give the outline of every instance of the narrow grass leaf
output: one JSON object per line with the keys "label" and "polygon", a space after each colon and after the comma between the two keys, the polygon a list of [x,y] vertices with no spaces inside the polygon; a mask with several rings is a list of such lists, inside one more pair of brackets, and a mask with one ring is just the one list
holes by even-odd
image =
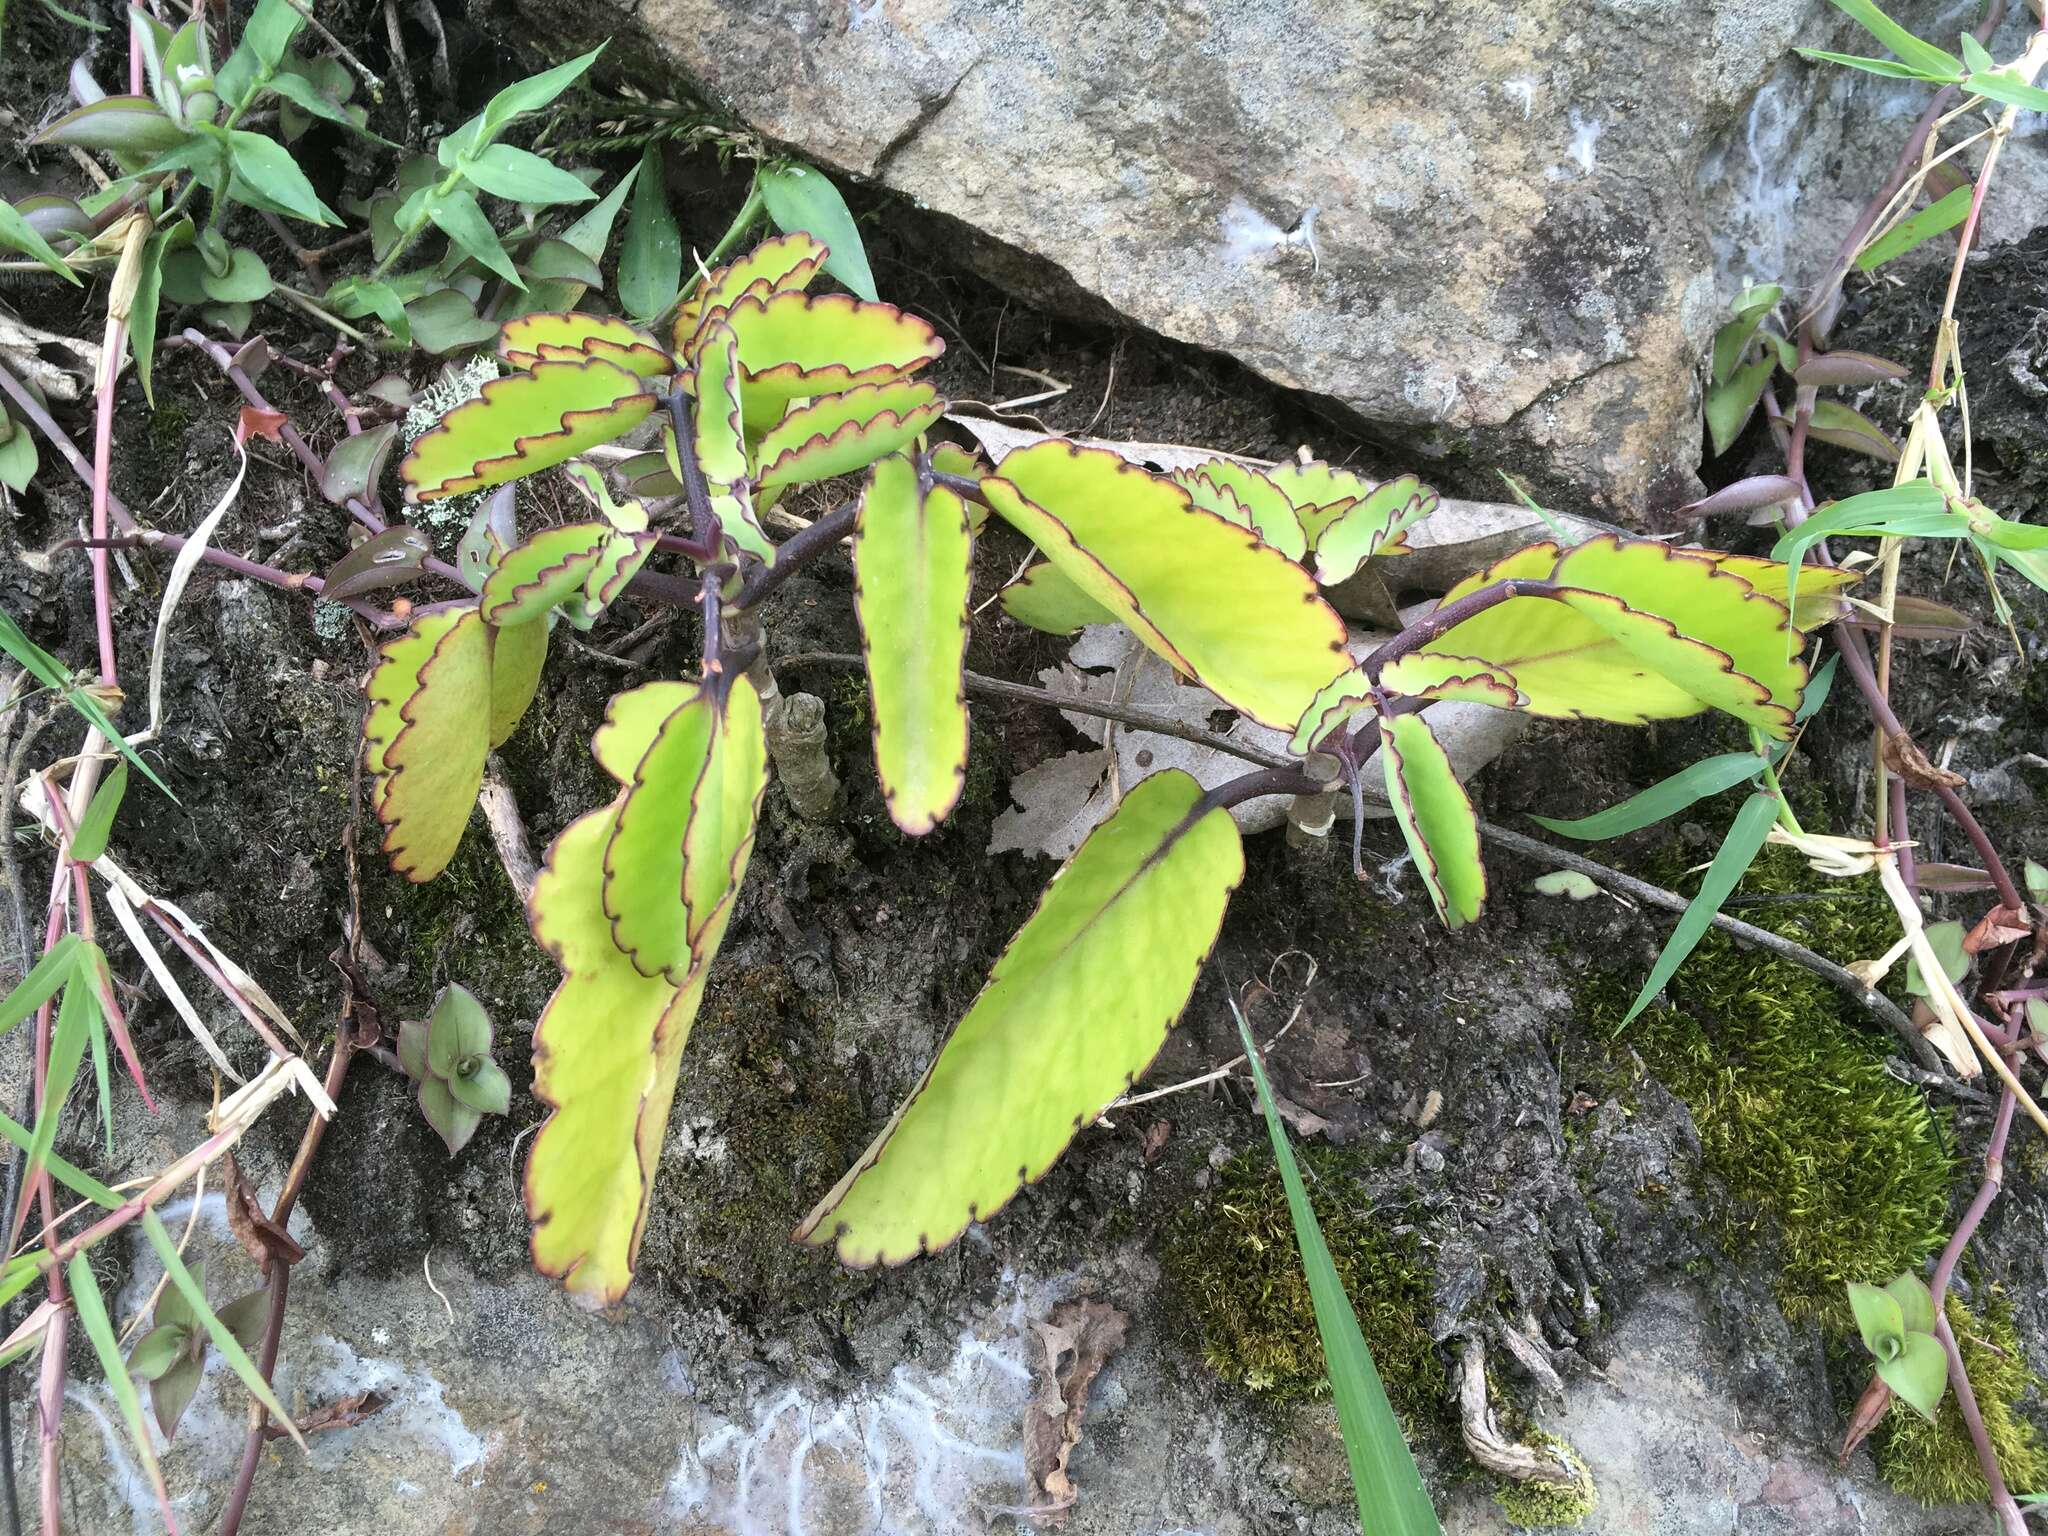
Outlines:
{"label": "narrow grass leaf", "polygon": [[1754,753],[1736,752],[1703,759],[1610,809],[1577,819],[1560,819],[1531,814],[1531,819],[1551,831],[1583,841],[1610,838],[1655,824],[1713,794],[1755,777],[1766,764]]}
{"label": "narrow grass leaf", "polygon": [[1361,1527],[1374,1536],[1441,1536],[1443,1532],[1325,1242],[1290,1147],[1250,1027],[1233,1000],[1232,1009],[1255,1082],[1285,1191],[1325,1355],[1341,1431],[1351,1468]]}
{"label": "narrow grass leaf", "polygon": [[1854,259],[1857,270],[1868,271],[1913,249],[1928,240],[1962,223],[1967,216],[1974,196],[1974,186],[1964,184],[1900,223],[1864,247]]}
{"label": "narrow grass leaf", "polygon": [[9,615],[0,610],[0,649],[42,683],[63,693],[68,703],[155,786],[176,803],[176,797],[140,757],[115,726],[97,701],[74,684],[68,671],[53,657],[32,642]]}
{"label": "narrow grass leaf", "polygon": [[1775,795],[1760,792],[1746,800],[1704,877],[1700,890],[1684,912],[1643,987],[1622,1021],[1625,1026],[1646,1008],[1704,936],[1713,919],[1755,859],[1775,821],[1779,802]]}
{"label": "narrow grass leaf", "polygon": [[77,934],[65,934],[51,947],[6,998],[0,1001],[0,1034],[4,1034],[38,1009],[70,979],[75,969],[75,954],[79,941]]}
{"label": "narrow grass leaf", "polygon": [[[120,1197],[106,1186],[54,1153],[47,1157],[46,1165],[52,1176],[75,1193],[107,1210],[119,1209],[123,1202]],[[33,1142],[32,1133],[10,1117],[0,1114],[0,1136],[19,1150],[27,1151]]]}
{"label": "narrow grass leaf", "polygon": [[202,1289],[184,1264],[173,1238],[154,1210],[145,1210],[141,1216],[145,1232],[174,1286],[189,1305],[212,1342],[243,1383],[283,1429],[305,1450],[305,1441],[270,1386],[238,1340],[207,1303]]}
{"label": "narrow grass leaf", "polygon": [[179,1529],[143,1414],[140,1396],[130,1375],[86,1252],[79,1252],[68,1263],[67,1274],[76,1311],[100,1361],[109,1388],[116,1399],[138,1458],[150,1481],[168,1530],[175,1534]]}
{"label": "narrow grass leaf", "polygon": [[97,860],[105,850],[114,821],[126,792],[128,780],[127,765],[119,762],[100,785],[77,825],[70,847],[70,855],[76,861],[89,864]]}

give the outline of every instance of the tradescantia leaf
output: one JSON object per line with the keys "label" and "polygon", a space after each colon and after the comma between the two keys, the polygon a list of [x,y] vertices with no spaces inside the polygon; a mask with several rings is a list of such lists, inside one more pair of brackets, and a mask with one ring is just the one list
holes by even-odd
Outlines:
{"label": "tradescantia leaf", "polygon": [[764,491],[826,479],[860,469],[907,446],[937,421],[945,408],[931,384],[910,380],[896,380],[886,383],[861,386],[818,399],[789,412],[762,437],[756,451],[757,487]]}
{"label": "tradescantia leaf", "polygon": [[1886,463],[1897,463],[1900,451],[1886,433],[1859,412],[1837,401],[1823,399],[1816,401],[1812,411],[1809,436],[1813,439],[1866,455]]}
{"label": "tradescantia leaf", "polygon": [[1733,318],[1718,330],[1713,341],[1710,381],[1717,386],[1726,383],[1734,372],[1757,329],[1783,296],[1782,286],[1775,284],[1760,284],[1746,289],[1732,306]]}
{"label": "tradescantia leaf", "polygon": [[1579,819],[1560,819],[1531,814],[1531,819],[1550,831],[1581,840],[1596,840],[1619,836],[1665,820],[1702,799],[1758,777],[1766,764],[1756,753],[1738,752],[1717,755],[1693,764],[1644,791],[1604,811]]}
{"label": "tradescantia leaf", "polygon": [[398,422],[388,422],[353,435],[344,437],[330,453],[323,468],[321,479],[322,492],[329,501],[339,504],[374,489],[378,484],[397,434]]}
{"label": "tradescantia leaf", "polygon": [[1308,552],[1308,540],[1293,502],[1272,478],[1235,460],[1215,459],[1169,476],[1187,490],[1196,505],[1256,531],[1261,539],[1294,560],[1303,560]]}
{"label": "tradescantia leaf", "polygon": [[186,141],[188,131],[170,118],[161,107],[145,96],[110,96],[68,112],[28,139],[30,145],[56,145],[129,154],[146,154],[170,149]]}
{"label": "tradescantia leaf", "polygon": [[481,593],[479,607],[483,619],[494,626],[517,625],[541,618],[547,611],[582,589],[609,542],[612,530],[602,522],[584,522],[547,529],[506,554],[487,579]]}
{"label": "tradescantia leaf", "polygon": [[499,330],[496,349],[499,355],[515,368],[528,369],[543,361],[601,358],[644,378],[658,378],[675,372],[675,363],[652,336],[620,319],[574,312],[534,312],[505,323]]}
{"label": "tradescantia leaf", "polygon": [[63,260],[49,243],[42,232],[12,204],[0,200],[0,245],[27,254],[74,285],[82,285],[82,279]]}
{"label": "tradescantia leaf", "polygon": [[1117,623],[1117,617],[1082,591],[1066,574],[1050,563],[1042,561],[1030,567],[1021,578],[1003,589],[999,597],[1004,612],[1022,624],[1052,634],[1069,634],[1087,625]]}
{"label": "tradescantia leaf", "polygon": [[871,270],[855,222],[837,188],[821,171],[803,164],[790,164],[759,172],[756,184],[770,217],[779,229],[813,235],[827,248],[824,265],[827,272],[860,298],[873,302],[878,298]]}
{"label": "tradescantia leaf", "polygon": [[387,830],[383,845],[395,870],[417,884],[432,879],[453,858],[481,785],[490,725],[491,630],[474,607],[424,616],[407,634],[385,645],[368,687],[371,706],[366,722],[366,767],[381,776],[371,800]]}
{"label": "tradescantia leaf", "polygon": [[711,325],[745,294],[751,293],[764,298],[777,293],[802,291],[822,268],[828,249],[808,234],[793,233],[761,242],[752,251],[725,267],[717,269],[679,306],[673,328],[675,355],[692,365]]}
{"label": "tradescantia leaf", "polygon": [[656,401],[637,376],[609,361],[594,358],[581,361],[546,361],[529,370],[484,384],[480,397],[455,408],[432,430],[418,439],[400,467],[411,500],[422,502],[501,484],[555,465],[631,430],[654,409]]}
{"label": "tradescantia leaf", "polygon": [[1903,1346],[1897,1356],[1877,1361],[1876,1372],[1891,1390],[1930,1422],[1934,1421],[1948,1377],[1948,1354],[1937,1338],[1923,1331],[1904,1335]]}
{"label": "tradescantia leaf", "polygon": [[1741,434],[1778,363],[1776,355],[1768,353],[1741,366],[1723,382],[1714,385],[1707,393],[1704,411],[1714,455],[1725,454]]}
{"label": "tradescantia leaf", "polygon": [[548,649],[549,626],[544,617],[525,622],[492,628],[488,737],[488,747],[494,750],[512,736],[537,692]]}
{"label": "tradescantia leaf", "polygon": [[[1110,611],[1157,654],[1254,720],[1277,729],[1292,729],[1322,687],[1349,666],[1344,622],[1319,598],[1307,573],[1249,532],[1194,507],[1180,488],[1142,472],[1112,452],[1050,441],[1012,452],[983,487],[993,510],[1026,535],[1081,591]],[[1256,630],[1241,621],[1246,612],[1264,616]]]}
{"label": "tradescantia leaf", "polygon": [[742,676],[723,691],[707,685],[686,698],[663,721],[632,772],[604,856],[602,905],[611,922],[612,942],[640,973],[683,984],[707,934],[722,930],[725,911],[745,872],[767,776],[760,701],[751,684]]}
{"label": "tradescantia leaf", "polygon": [[923,486],[911,460],[895,454],[876,463],[862,497],[853,540],[856,603],[868,666],[875,761],[890,816],[898,827],[914,837],[930,831],[955,807],[965,783],[969,727],[964,681],[973,544],[962,499],[948,489]]}
{"label": "tradescantia leaf", "polygon": [[1390,804],[1438,914],[1448,928],[1455,929],[1479,918],[1487,890],[1476,817],[1471,802],[1428,722],[1418,713],[1382,718],[1382,762]]}
{"label": "tradescantia leaf", "polygon": [[1315,542],[1316,579],[1321,586],[1334,586],[1349,578],[1371,557],[1406,552],[1405,533],[1434,512],[1439,504],[1437,493],[1409,474],[1373,487],[1367,495],[1338,513],[1321,530]]}
{"label": "tradescantia leaf", "polygon": [[850,1265],[895,1264],[945,1246],[975,1221],[988,1219],[1051,1167],[1079,1129],[1090,1123],[1147,1068],[1187,1000],[1243,869],[1242,843],[1228,810],[1208,806],[1194,778],[1169,769],[1141,781],[1053,879],[1037,909],[998,960],[983,990],[924,1077],[860,1159],[796,1230],[799,1242],[833,1246]]}
{"label": "tradescantia leaf", "polygon": [[1933,1333],[1936,1326],[1934,1303],[1930,1288],[1918,1275],[1909,1272],[1898,1275],[1883,1288],[1898,1304],[1905,1329],[1909,1332]]}
{"label": "tradescantia leaf", "polygon": [[945,346],[929,323],[889,305],[864,303],[845,295],[813,296],[793,291],[766,296],[748,294],[733,304],[724,317],[737,338],[745,425],[750,434],[764,431],[780,419],[791,400],[845,391],[856,385],[882,383],[911,373],[941,356]]}
{"label": "tradescantia leaf", "polygon": [[[536,1267],[561,1279],[578,1302],[595,1308],[620,1300],[630,1283],[675,1085],[680,1055],[701,999],[704,977],[721,936],[727,902],[701,944],[702,957],[679,988],[661,976],[643,977],[617,947],[603,901],[605,851],[613,840],[621,799],[574,822],[552,845],[529,904],[534,935],[566,973],[536,1029],[534,1093],[552,1109],[529,1154],[524,1189]],[[685,683],[656,683],[615,697],[591,748],[603,768],[625,786],[669,717],[698,690]]]}
{"label": "tradescantia leaf", "polygon": [[1714,562],[1652,541],[1605,535],[1573,547],[1558,560],[1552,578],[1567,589],[1561,600],[1617,638],[1623,648],[1695,697],[1781,739],[1789,735],[1808,675],[1785,608]]}

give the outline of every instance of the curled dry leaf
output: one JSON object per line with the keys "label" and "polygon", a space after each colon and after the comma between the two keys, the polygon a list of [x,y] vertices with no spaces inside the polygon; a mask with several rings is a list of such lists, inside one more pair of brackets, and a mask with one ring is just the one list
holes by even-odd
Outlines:
{"label": "curled dry leaf", "polygon": [[2029,937],[2033,930],[2025,913],[2012,907],[1997,906],[1986,912],[1961,941],[1964,954],[1976,955]]}
{"label": "curled dry leaf", "polygon": [[1884,1419],[1889,1412],[1893,1394],[1885,1382],[1873,1372],[1868,1384],[1855,1405],[1838,1456],[1838,1464],[1845,1466],[1856,1449]]}
{"label": "curled dry leaf", "polygon": [[1079,1494],[1067,1467],[1070,1455],[1081,1439],[1088,1392],[1103,1366],[1123,1345],[1128,1318],[1120,1310],[1098,1301],[1070,1301],[1059,1304],[1045,1321],[1031,1324],[1042,1352],[1033,1369],[1033,1394],[1025,1409],[1023,1432],[1031,1517],[1044,1525],[1063,1525]]}
{"label": "curled dry leaf", "polygon": [[[361,1423],[387,1406],[389,1400],[376,1390],[366,1390],[336,1399],[313,1410],[298,1420],[298,1426],[302,1434],[352,1427]],[[277,1424],[267,1422],[264,1431],[265,1440],[284,1438],[288,1432]]]}
{"label": "curled dry leaf", "polygon": [[267,1273],[273,1261],[289,1266],[302,1260],[305,1251],[284,1228],[265,1214],[255,1189],[245,1180],[231,1150],[225,1157],[225,1198],[230,1228],[256,1265]]}
{"label": "curled dry leaf", "polygon": [[1915,788],[1932,790],[1961,788],[1967,783],[1963,776],[1938,766],[1904,733],[1885,735],[1882,746],[1882,758],[1886,767]]}

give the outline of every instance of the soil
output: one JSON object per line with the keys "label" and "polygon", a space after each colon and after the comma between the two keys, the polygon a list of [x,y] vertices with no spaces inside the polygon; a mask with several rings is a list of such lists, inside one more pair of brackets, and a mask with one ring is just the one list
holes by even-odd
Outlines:
{"label": "soil", "polygon": [[[805,824],[771,791],[751,872],[690,1045],[624,1337],[681,1351],[695,1403],[737,1422],[770,1379],[826,1392],[875,1387],[1008,1303],[1018,1275],[1074,1277],[1134,1315],[1134,1360],[1216,1421],[1233,1463],[1175,1504],[1223,1530],[1339,1529],[1345,1495],[1323,1407],[1261,1404],[1207,1370],[1193,1323],[1159,1273],[1168,1231],[1206,1203],[1217,1166],[1264,1140],[1239,1084],[1183,1093],[1086,1132],[1048,1177],[948,1254],[891,1272],[852,1273],[785,1240],[915,1079],[1044,887],[1048,863],[983,853],[1010,778],[1079,740],[1033,707],[977,703],[967,799],[930,838],[907,841],[890,826],[870,769],[863,695],[849,672],[792,666],[781,681],[824,697],[847,807],[837,824]],[[1689,1108],[1647,1076],[1617,1100],[1612,1042],[1588,1033],[1588,983],[1647,971],[1666,926],[1603,899],[1577,905],[1527,893],[1537,868],[1495,851],[1491,908],[1476,932],[1444,934],[1386,822],[1365,829],[1365,884],[1336,853],[1257,838],[1213,962],[1146,1086],[1194,1077],[1237,1053],[1226,996],[1241,995],[1262,1034],[1300,1015],[1272,1054],[1276,1086],[1345,1150],[1366,1197],[1428,1271],[1427,1330],[1452,1359],[1459,1336],[1522,1329],[1566,1376],[1617,1363],[1612,1325],[1645,1289],[1691,1285],[1720,1392],[1755,1402],[1773,1431],[1815,1446],[1835,1435],[1853,1377],[1774,1298],[1768,1251],[1724,1242]],[[526,1225],[507,1176],[540,1112],[527,1090],[528,1036],[557,976],[528,931],[479,820],[443,878],[414,888],[385,871],[355,799],[364,634],[321,635],[305,600],[203,569],[170,631],[163,738],[148,754],[179,799],[132,792],[114,851],[143,884],[183,906],[277,998],[321,1057],[343,992],[330,958],[359,899],[376,1001],[388,1020],[423,1017],[439,987],[459,980],[490,1010],[515,1100],[450,1160],[399,1075],[367,1059],[352,1072],[303,1201],[315,1242],[293,1292],[389,1299],[432,1261],[458,1270],[464,1304],[538,1318],[548,1340],[607,1325],[570,1314],[527,1277]],[[1027,409],[1052,429],[1285,458],[1299,448],[1376,473],[1400,462],[1230,365],[1106,323],[1044,313],[1008,298],[957,260],[957,233],[901,207],[876,206],[863,226],[881,289],[942,328],[941,389],[989,403],[1065,386]],[[2042,752],[2048,604],[2012,591],[2025,659],[1994,632],[1961,646],[1903,646],[1898,711],[1928,749],[1948,741],[2000,848],[2048,861]],[[1984,493],[2009,517],[2048,509],[2038,367],[2048,374],[2047,235],[1978,259],[1961,313]],[[556,644],[536,708],[499,755],[536,849],[606,793],[586,745],[612,692],[693,669],[694,627],[679,619],[622,662],[605,654],[659,611],[626,601],[579,643]],[[202,356],[166,349],[151,412],[131,376],[120,390],[114,491],[150,526],[183,531],[209,509],[232,475],[232,390]],[[1742,745],[1730,723],[1699,720],[1647,730],[1539,723],[1476,786],[1482,815],[1502,825],[1598,810],[1700,756]],[[74,663],[93,654],[84,556],[52,551],[88,514],[84,488],[49,455],[35,485],[10,508],[0,603],[40,645]],[[260,441],[220,545],[316,572],[346,551],[346,521],[280,448]],[[2038,1283],[2048,1211],[2035,1159],[2021,1159],[1972,1250],[1971,1286],[2006,1285],[2035,1368],[2048,1370],[2048,1304]],[[769,619],[771,655],[859,651],[845,560],[834,557],[787,585]],[[1809,730],[1789,783],[1853,833],[1869,738],[1857,710],[1839,700]],[[204,1057],[147,986],[129,1014],[152,1085],[189,1117],[213,1092]],[[17,5],[0,87],[22,116],[59,90],[66,37],[38,7]],[[1921,357],[1931,289],[1873,290],[1839,344]],[[148,655],[168,560],[136,554],[116,589],[117,647],[131,685]],[[1050,639],[1000,620],[976,624],[970,666],[1023,679],[1061,655]],[[735,195],[692,161],[676,171],[686,239],[709,246]],[[273,366],[261,386],[324,450],[340,425],[313,382]],[[1930,550],[1908,560],[1908,587],[1982,614],[1980,577]],[[158,1143],[138,1137],[108,1160],[82,1117],[59,1145],[111,1182],[152,1167]],[[27,283],[0,295],[33,324],[74,331],[98,303]],[[246,1155],[273,1190],[302,1126],[295,1106],[268,1114]],[[281,352],[317,363],[331,339],[295,312],[270,306],[255,321]],[[450,43],[468,99],[507,74],[496,48],[456,25]],[[1445,1415],[1414,1425],[1440,1487],[1474,1479]],[[464,1515],[476,1530],[565,1528],[513,1512],[530,1466]],[[1989,1117],[1963,1102],[1948,1114],[1963,1201]],[[977,550],[976,603],[1019,565],[1023,542],[999,531]],[[1091,1452],[1098,1476],[1147,1453],[1112,1413]],[[1827,492],[1862,488],[1882,471],[1821,448],[1814,469]],[[1600,854],[1628,867],[1654,862],[1669,830],[1639,834]],[[263,1530],[302,1529],[282,1493],[256,1504]],[[1929,859],[1963,857],[1933,817],[1915,817]],[[373,69],[387,67],[381,29],[345,12]],[[458,1342],[516,1352],[524,1342],[468,1320]],[[555,1461],[556,1511],[578,1510],[579,1469]],[[1704,806],[1678,832],[1689,857],[1719,824]],[[261,1064],[256,1041],[220,1019],[238,1068]],[[340,378],[357,391],[386,365],[356,355]],[[42,889],[45,850],[23,846],[26,891]],[[281,268],[290,258],[255,225],[238,231]],[[358,893],[349,886],[350,828],[365,841]],[[1865,405],[1895,423],[1903,389]],[[1534,1385],[1508,1370],[1502,1386],[1532,1404]],[[59,412],[84,441],[87,411]]]}

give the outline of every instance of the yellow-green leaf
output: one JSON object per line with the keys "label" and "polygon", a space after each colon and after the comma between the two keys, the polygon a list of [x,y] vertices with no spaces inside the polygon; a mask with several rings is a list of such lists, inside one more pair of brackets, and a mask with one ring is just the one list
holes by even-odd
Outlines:
{"label": "yellow-green leaf", "polygon": [[1367,495],[1346,507],[1321,528],[1315,544],[1316,580],[1323,586],[1334,586],[1351,577],[1369,558],[1407,552],[1406,532],[1435,511],[1440,502],[1436,492],[1410,474],[1374,486]]}
{"label": "yellow-green leaf", "polygon": [[445,609],[418,616],[408,630],[381,645],[378,660],[365,685],[366,698],[364,771],[372,777],[372,807],[380,806],[387,769],[385,754],[404,728],[402,709],[418,690],[420,674],[444,638],[468,609]]}
{"label": "yellow-green leaf", "polygon": [[643,975],[662,974],[681,985],[706,934],[722,923],[724,911],[743,876],[753,842],[759,804],[767,780],[760,698],[743,674],[721,692],[709,687],[698,690],[665,719],[634,770],[604,856],[602,906],[611,920],[613,943]]}
{"label": "yellow-green leaf", "polygon": [[485,620],[495,626],[517,625],[539,619],[551,608],[581,590],[609,544],[611,529],[605,523],[587,522],[559,526],[539,533],[506,554],[487,579],[480,595],[480,610]]}
{"label": "yellow-green leaf", "polygon": [[756,450],[757,488],[766,491],[788,485],[809,483],[858,470],[907,446],[939,419],[944,407],[932,385],[914,380],[898,380],[861,386],[814,400],[788,413],[763,435]]}
{"label": "yellow-green leaf", "polygon": [[397,709],[401,727],[380,754],[387,776],[376,809],[387,830],[383,845],[395,872],[418,884],[432,879],[444,869],[458,847],[481,785],[491,720],[491,629],[474,608],[464,608],[445,631],[417,674],[416,687]]}
{"label": "yellow-green leaf", "polygon": [[527,622],[492,629],[488,747],[494,750],[504,743],[513,733],[537,692],[548,649],[549,626],[544,616]]}
{"label": "yellow-green leaf", "polygon": [[1409,653],[1386,664],[1379,673],[1380,688],[1390,694],[1436,700],[1452,700],[1516,709],[1525,701],[1509,672],[1472,658],[1431,651]]}
{"label": "yellow-green leaf", "polygon": [[1389,798],[1404,837],[1440,917],[1452,930],[1478,919],[1487,889],[1475,812],[1442,747],[1422,715],[1391,716],[1383,721],[1382,760]]}
{"label": "yellow-green leaf", "polygon": [[673,328],[677,355],[694,367],[711,323],[746,294],[764,297],[777,293],[803,290],[820,271],[828,253],[826,247],[807,233],[797,232],[766,240],[730,265],[714,270],[696,292],[678,308]]}
{"label": "yellow-green leaf", "polygon": [[1193,506],[1183,489],[1133,467],[1113,453],[1052,441],[1012,452],[983,487],[993,509],[1025,534],[1081,591],[1115,615],[1158,655],[1261,724],[1291,731],[1322,687],[1349,666],[1344,622],[1319,596],[1308,573],[1250,532]]}
{"label": "yellow-green leaf", "polygon": [[[1862,580],[1864,572],[1852,568],[1807,566],[1800,571],[1798,594],[1792,610],[1792,625],[1805,634],[1847,615],[1852,609],[1841,593]],[[1719,568],[1746,581],[1762,595],[1781,604],[1787,603],[1791,569],[1785,562],[1705,550],[1687,552],[1711,559]]]}
{"label": "yellow-green leaf", "polygon": [[598,561],[592,566],[584,588],[585,598],[592,607],[600,611],[615,601],[656,548],[659,535],[650,529],[633,533],[614,532],[609,538]]}
{"label": "yellow-green leaf", "polygon": [[1294,507],[1311,551],[1316,549],[1323,530],[1351,506],[1369,496],[1374,483],[1354,473],[1318,461],[1305,464],[1289,463],[1277,466],[1267,475]]}
{"label": "yellow-green leaf", "polygon": [[1019,622],[1050,634],[1068,634],[1084,626],[1118,622],[1115,616],[1079,588],[1067,575],[1049,562],[1041,561],[1031,566],[1020,579],[1001,590],[1000,603],[1005,613]]}
{"label": "yellow-green leaf", "polygon": [[594,446],[624,435],[653,411],[656,401],[640,377],[606,360],[591,358],[580,361],[542,361],[529,370],[484,384],[480,397],[455,408],[432,430],[418,439],[400,467],[411,500],[422,502],[498,485],[558,464]]}
{"label": "yellow-green leaf", "polygon": [[1308,553],[1307,537],[1293,503],[1271,477],[1234,460],[1215,459],[1169,477],[1189,492],[1196,505],[1256,531],[1262,540],[1298,562]]}
{"label": "yellow-green leaf", "polygon": [[643,378],[663,377],[677,371],[674,361],[652,336],[620,319],[575,312],[537,312],[521,316],[501,326],[496,344],[499,355],[515,368],[530,369],[540,362],[589,358],[603,359]]}
{"label": "yellow-green leaf", "polygon": [[862,1157],[797,1230],[802,1242],[835,1245],[841,1261],[858,1266],[902,1262],[950,1243],[972,1222],[991,1218],[1026,1184],[1043,1176],[1079,1130],[1091,1122],[1148,1067],[1187,1001],[1243,869],[1242,845],[1229,811],[1205,805],[1199,784],[1177,769],[1143,779],[1055,876],[1038,907],[998,960],[985,987],[923,1078]]}
{"label": "yellow-green leaf", "polygon": [[891,819],[913,837],[930,831],[954,808],[965,782],[969,726],[964,677],[973,542],[962,499],[945,488],[922,489],[913,461],[897,454],[877,462],[862,497],[853,542],[856,605],[868,663],[875,763]]}
{"label": "yellow-green leaf", "polygon": [[738,338],[744,421],[749,433],[761,433],[780,419],[791,400],[824,395],[905,376],[939,357],[945,346],[929,323],[889,305],[866,303],[842,294],[818,296],[785,292],[767,296],[747,295],[732,305],[725,318]]}
{"label": "yellow-green leaf", "polygon": [[701,340],[695,376],[696,396],[693,433],[699,463],[707,480],[715,487],[729,488],[747,475],[751,466],[742,431],[736,339],[729,326],[716,321]]}

